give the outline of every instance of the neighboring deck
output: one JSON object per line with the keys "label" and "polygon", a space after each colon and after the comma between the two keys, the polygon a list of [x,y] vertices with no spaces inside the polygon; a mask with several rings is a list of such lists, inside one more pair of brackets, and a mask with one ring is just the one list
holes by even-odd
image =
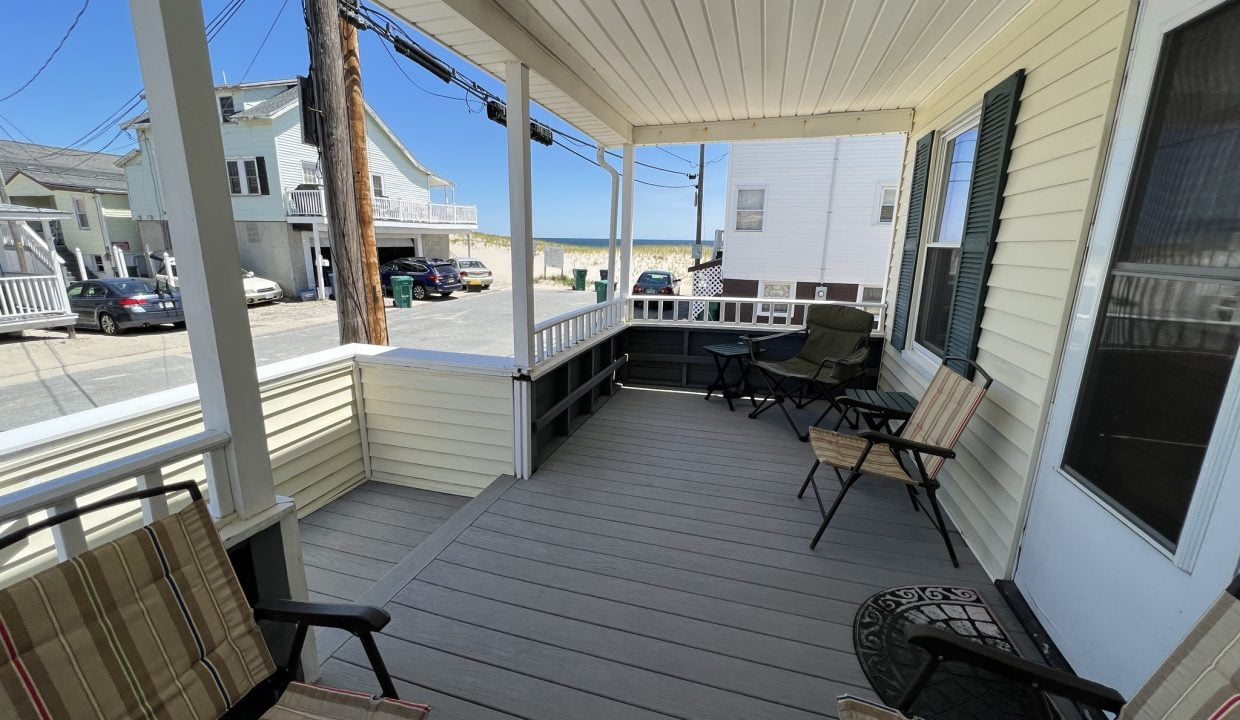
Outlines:
{"label": "neighboring deck", "polygon": [[[624,388],[557,450],[528,481],[503,477],[396,564],[357,599],[384,606],[394,618],[378,641],[403,697],[434,705],[436,720],[522,718],[553,720],[752,717],[764,719],[834,717],[837,694],[873,695],[853,654],[852,623],[858,602],[887,587],[919,583],[976,586],[1006,618],[1001,599],[961,540],[956,538],[963,566],[955,570],[926,518],[912,510],[902,486],[878,480],[863,481],[851,492],[816,552],[807,547],[820,519],[813,500],[794,497],[812,459],[809,447],[796,440],[776,409],[755,421],[695,394]],[[359,644],[329,632],[320,638],[324,684],[365,689],[376,687]],[[367,505],[404,492],[372,483],[337,502],[340,507],[364,491]],[[836,485],[829,469],[819,475],[828,503]],[[393,534],[389,540],[404,548],[419,537]],[[316,527],[317,512],[302,525]]]}

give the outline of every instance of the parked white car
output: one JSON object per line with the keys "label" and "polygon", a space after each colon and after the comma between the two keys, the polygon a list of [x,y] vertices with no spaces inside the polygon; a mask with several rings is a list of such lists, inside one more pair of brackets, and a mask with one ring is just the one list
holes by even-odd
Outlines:
{"label": "parked white car", "polygon": [[283,291],[276,282],[256,276],[254,272],[243,269],[243,284],[246,301],[249,305],[266,302],[273,302],[283,298]]}

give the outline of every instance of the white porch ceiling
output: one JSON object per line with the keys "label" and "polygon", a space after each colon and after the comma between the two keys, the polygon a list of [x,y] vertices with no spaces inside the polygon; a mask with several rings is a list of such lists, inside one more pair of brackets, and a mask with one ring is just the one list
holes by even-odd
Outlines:
{"label": "white porch ceiling", "polygon": [[911,109],[1019,13],[1031,0],[379,0],[379,4],[499,79],[505,62],[519,60],[531,67],[531,95],[538,103],[609,146],[631,140],[640,143],[689,142],[907,130],[910,112],[866,113]]}

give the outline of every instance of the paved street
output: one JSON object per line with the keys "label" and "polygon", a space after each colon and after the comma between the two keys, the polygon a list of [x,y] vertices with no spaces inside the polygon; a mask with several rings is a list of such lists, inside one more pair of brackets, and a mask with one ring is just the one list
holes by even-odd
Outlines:
{"label": "paved street", "polygon": [[[68,340],[63,332],[29,331],[21,337],[0,337],[0,431],[194,382],[194,375],[186,331],[167,327],[134,331],[112,338],[93,331],[79,331],[77,341]],[[506,356],[512,354],[512,293],[508,287],[417,302],[409,310],[388,309],[390,343],[395,346]],[[259,366],[338,346],[335,302],[260,305],[249,310],[256,357]],[[593,301],[593,293],[574,292],[560,287],[535,287],[536,318],[549,318]]]}

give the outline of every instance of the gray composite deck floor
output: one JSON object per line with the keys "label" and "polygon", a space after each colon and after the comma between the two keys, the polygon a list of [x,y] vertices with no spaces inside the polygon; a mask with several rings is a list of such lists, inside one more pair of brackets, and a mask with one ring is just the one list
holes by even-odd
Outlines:
{"label": "gray composite deck floor", "polygon": [[[392,566],[396,553],[378,559],[388,570],[356,599],[385,607],[394,618],[378,641],[403,697],[430,703],[436,720],[522,718],[549,720],[772,718],[835,717],[835,696],[845,693],[874,697],[853,654],[852,623],[859,602],[884,588],[909,584],[967,585],[982,589],[994,607],[1010,619],[991,583],[958,537],[962,568],[952,568],[939,538],[922,515],[913,512],[903,488],[877,479],[858,483],[815,552],[807,546],[820,518],[812,500],[794,497],[812,458],[808,446],[797,441],[776,410],[755,420],[694,394],[625,388],[598,411],[526,481],[503,477]],[[324,684],[370,689],[376,686],[358,642],[328,632],[319,639]],[[393,534],[383,540],[405,548],[418,538]],[[822,485],[829,501],[835,485],[824,470]]]}

